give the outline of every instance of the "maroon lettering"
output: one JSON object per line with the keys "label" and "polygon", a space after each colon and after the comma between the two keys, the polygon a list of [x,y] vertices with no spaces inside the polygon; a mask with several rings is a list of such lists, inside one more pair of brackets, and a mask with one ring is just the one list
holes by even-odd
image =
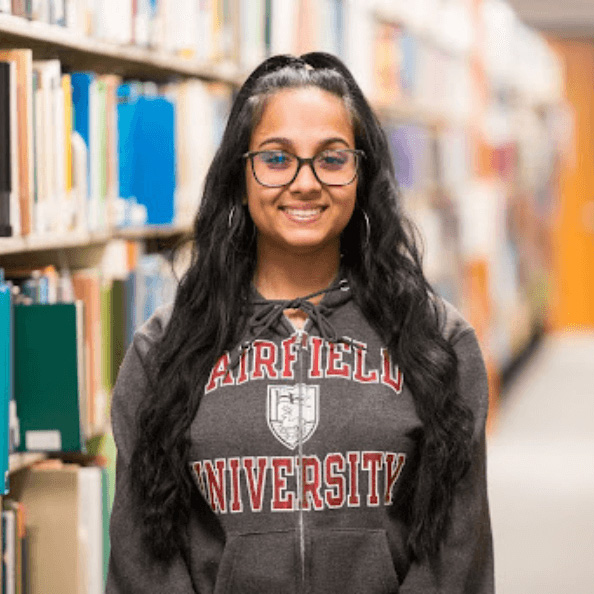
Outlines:
{"label": "maroon lettering", "polygon": [[291,457],[274,457],[271,459],[273,471],[273,497],[271,507],[272,511],[285,511],[294,509],[294,492],[289,492],[285,493],[287,486],[287,475],[293,475],[294,471],[294,459]]}
{"label": "maroon lettering", "polygon": [[373,369],[368,372],[366,369],[366,363],[367,345],[364,343],[353,341],[355,358],[355,367],[353,377],[354,380],[363,383],[377,383],[379,374],[377,370]]}
{"label": "maroon lettering", "polygon": [[398,394],[402,392],[403,376],[398,366],[396,366],[395,371],[393,371],[388,350],[384,348],[381,350],[383,363],[382,368],[383,370],[381,380],[382,383],[390,387]]}
{"label": "maroon lettering", "polygon": [[326,373],[326,377],[342,377],[349,378],[351,373],[351,366],[342,360],[343,354],[346,352],[350,352],[351,348],[350,345],[341,343],[332,343],[328,343],[328,355]]}
{"label": "maroon lettering", "polygon": [[329,508],[339,508],[344,506],[345,500],[345,490],[346,492],[345,477],[341,474],[336,473],[343,473],[345,469],[345,459],[340,453],[333,453],[326,456],[324,464],[324,476],[327,487],[324,494],[326,503]]}
{"label": "maroon lettering", "polygon": [[211,460],[204,460],[204,466],[209,492],[209,498],[211,507],[215,513],[226,513],[226,507],[225,465],[225,459],[218,459],[214,461],[216,468],[216,472]]}
{"label": "maroon lettering", "polygon": [[[257,512],[262,511],[264,488],[266,474],[266,470],[268,465],[268,461],[267,457],[258,457],[257,459],[253,457],[244,457],[242,460],[248,488],[248,494],[252,511]],[[257,472],[255,477],[254,473],[254,467],[257,466]]]}
{"label": "maroon lettering", "polygon": [[383,460],[383,456],[382,452],[363,452],[362,468],[368,471],[368,489],[367,502],[369,506],[379,506],[378,476]]}
{"label": "maroon lettering", "polygon": [[358,476],[360,456],[359,452],[348,452],[347,456],[349,471],[349,494],[347,502],[349,507],[360,507],[359,484]]}
{"label": "maroon lettering", "polygon": [[270,379],[278,379],[278,373],[275,367],[277,356],[277,345],[270,341],[258,340],[253,345],[254,352],[253,361],[253,367],[251,379],[263,379],[265,375]]}
{"label": "maroon lettering", "polygon": [[391,505],[393,501],[393,487],[401,472],[405,462],[406,457],[405,454],[386,453],[385,462],[385,494],[384,501],[386,505]]}
{"label": "maroon lettering", "polygon": [[231,494],[230,511],[234,513],[242,512],[243,508],[240,491],[240,462],[239,458],[231,458],[227,460],[230,471],[231,485]]}
{"label": "maroon lettering", "polygon": [[313,336],[310,340],[311,342],[311,357],[309,373],[309,377],[313,379],[322,377],[321,355],[324,342],[322,338]]}
{"label": "maroon lettering", "polygon": [[320,495],[321,483],[321,463],[317,456],[304,456],[302,459],[302,503],[303,509],[310,510],[310,503],[316,511],[323,509],[323,501]]}
{"label": "maroon lettering", "polygon": [[242,384],[248,381],[249,377],[248,376],[248,359],[249,349],[243,350],[241,355],[240,360],[239,374],[237,378],[236,383],[238,385]]}
{"label": "maroon lettering", "polygon": [[230,372],[227,372],[230,360],[229,352],[221,356],[211,371],[209,380],[205,389],[205,393],[208,393],[215,389],[221,385],[233,385],[234,381]]}
{"label": "maroon lettering", "polygon": [[198,487],[205,500],[208,501],[208,494],[205,487],[202,475],[202,466],[201,462],[195,462],[192,466],[196,479]]}
{"label": "maroon lettering", "polygon": [[281,376],[284,379],[294,379],[294,365],[297,359],[297,355],[295,351],[295,344],[297,339],[297,335],[294,335],[282,342],[283,354],[283,366]]}

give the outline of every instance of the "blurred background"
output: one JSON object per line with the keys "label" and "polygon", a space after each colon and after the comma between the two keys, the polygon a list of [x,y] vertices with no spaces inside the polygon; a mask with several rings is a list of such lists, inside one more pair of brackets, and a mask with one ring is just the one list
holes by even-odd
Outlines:
{"label": "blurred background", "polygon": [[250,70],[268,55],[323,50],[339,55],[353,72],[384,124],[405,205],[424,236],[426,273],[436,290],[456,306],[476,329],[489,373],[488,468],[499,594],[594,593],[594,311],[594,2],[588,0],[159,0],[0,0],[0,236],[1,410],[0,462],[6,471],[2,519],[4,592],[102,592],[109,548],[107,528],[113,491],[115,452],[109,424],[109,400],[119,365],[135,329],[161,304],[172,299],[176,280],[187,262],[187,250],[172,250],[190,231],[206,170],[219,142],[233,95]]}

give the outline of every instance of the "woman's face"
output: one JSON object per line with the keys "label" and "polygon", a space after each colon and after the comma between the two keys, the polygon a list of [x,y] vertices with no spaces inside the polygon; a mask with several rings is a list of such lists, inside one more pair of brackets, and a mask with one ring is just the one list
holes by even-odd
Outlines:
{"label": "woman's face", "polygon": [[[291,184],[279,187],[265,187],[255,179],[249,159],[246,168],[247,205],[258,232],[258,248],[260,255],[270,250],[303,255],[317,252],[336,255],[340,248],[340,235],[350,219],[355,206],[357,183],[356,177],[348,186],[327,186],[319,182],[308,165],[303,165]],[[307,159],[327,149],[355,149],[355,139],[350,117],[343,102],[339,97],[315,87],[281,90],[269,98],[259,122],[252,132],[249,151],[282,150]]]}

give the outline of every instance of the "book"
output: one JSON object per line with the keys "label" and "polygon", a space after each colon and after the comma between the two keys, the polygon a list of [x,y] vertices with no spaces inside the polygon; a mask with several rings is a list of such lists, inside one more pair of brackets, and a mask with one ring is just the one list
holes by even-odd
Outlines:
{"label": "book", "polygon": [[16,65],[12,62],[0,62],[0,236],[10,236],[19,233],[20,221],[16,221],[19,216],[18,203],[18,164],[16,158],[18,138],[16,126]]}
{"label": "book", "polygon": [[46,594],[53,591],[62,594],[98,593],[103,591],[103,547],[103,503],[101,469],[94,467],[85,467],[72,463],[64,463],[59,460],[49,460],[14,474],[11,497],[23,504],[26,509],[28,531],[36,536],[27,542],[29,594]]}
{"label": "book", "polygon": [[74,112],[73,127],[85,144],[87,160],[86,175],[87,198],[86,217],[86,227],[90,230],[95,230],[99,228],[101,219],[100,210],[101,206],[98,188],[100,176],[98,169],[100,153],[98,131],[99,106],[97,101],[96,76],[90,72],[73,72],[71,76],[73,112]]}
{"label": "book", "polygon": [[103,541],[103,474],[101,468],[94,466],[78,468],[78,506],[79,564],[80,569],[79,576],[79,591],[91,594],[100,594],[104,591],[103,568],[103,556],[104,552]]}
{"label": "book", "polygon": [[21,432],[20,451],[84,451],[86,438],[88,434],[84,374],[84,346],[81,302],[63,304],[43,305],[14,305],[14,387]]}
{"label": "book", "polygon": [[2,510],[2,563],[3,567],[2,576],[2,591],[6,594],[16,594],[16,515],[14,510]]}
{"label": "book", "polygon": [[6,494],[8,490],[10,439],[9,427],[10,423],[10,405],[13,395],[13,377],[12,368],[13,360],[12,351],[13,337],[12,318],[11,287],[4,280],[4,271],[0,268],[0,494]]}
{"label": "book", "polygon": [[18,194],[20,214],[20,229],[22,235],[27,235],[31,232],[32,224],[34,191],[33,178],[33,132],[32,111],[33,107],[32,90],[32,49],[0,49],[0,60],[14,63],[16,67],[16,94],[18,141]]}
{"label": "book", "polygon": [[37,188],[35,218],[38,222],[37,233],[60,232],[60,217],[64,191],[63,187],[64,171],[63,163],[64,151],[63,135],[64,125],[64,109],[61,78],[61,66],[58,59],[33,61],[33,69],[37,83],[34,102],[35,116],[36,173],[38,183]]}
{"label": "book", "polygon": [[[134,127],[130,135],[133,145],[135,168],[132,195],[136,197],[137,202],[145,206],[147,211],[147,224],[152,225],[172,224],[174,217],[175,187],[175,111],[173,103],[164,97],[147,97],[143,96],[138,98],[136,105],[136,116],[132,121]],[[120,148],[120,156],[125,148]]]}
{"label": "book", "polygon": [[87,423],[93,434],[104,430],[106,425],[106,395],[101,384],[101,368],[102,364],[101,353],[101,314],[100,293],[102,280],[100,273],[96,268],[73,271],[72,278],[75,298],[83,302],[84,306],[84,348],[87,394]]}
{"label": "book", "polygon": [[25,573],[26,559],[26,546],[25,509],[23,504],[10,498],[4,498],[2,505],[4,511],[7,511],[9,516],[14,516],[14,532],[11,527],[12,536],[7,534],[7,541],[5,544],[11,558],[11,564],[15,569],[5,576],[10,578],[11,588],[6,587],[4,591],[8,592],[11,590],[16,594],[23,594],[27,592],[26,587],[26,577]]}

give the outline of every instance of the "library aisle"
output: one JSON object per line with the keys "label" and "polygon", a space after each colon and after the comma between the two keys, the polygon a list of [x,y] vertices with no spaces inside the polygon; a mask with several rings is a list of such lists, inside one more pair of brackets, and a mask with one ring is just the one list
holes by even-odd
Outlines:
{"label": "library aisle", "polygon": [[592,373],[594,357],[594,333],[565,333],[549,334],[511,386],[508,394],[502,401],[497,422],[489,438],[488,447],[489,488],[495,548],[496,581],[498,594],[547,594],[552,593],[591,594],[594,590],[594,468],[592,461],[594,454],[594,377]]}

